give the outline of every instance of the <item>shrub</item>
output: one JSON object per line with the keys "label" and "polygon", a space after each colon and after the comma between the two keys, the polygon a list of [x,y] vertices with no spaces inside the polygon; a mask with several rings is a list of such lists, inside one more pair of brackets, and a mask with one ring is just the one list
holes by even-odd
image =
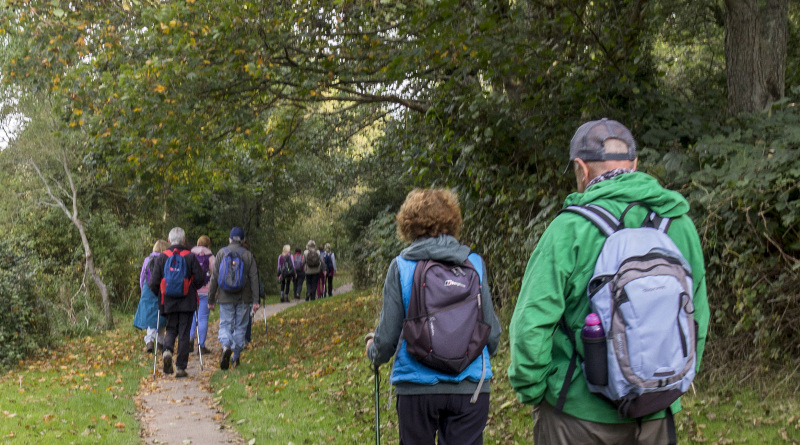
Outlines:
{"label": "shrub", "polygon": [[[687,153],[672,152],[664,159],[664,176],[673,179],[690,201],[694,220],[702,241],[707,263],[707,282],[712,313],[712,351],[728,355],[728,359],[782,361],[800,355],[800,229],[800,116],[793,107],[779,108],[772,113],[734,120],[717,135],[704,137]],[[714,337],[726,340],[714,348]]]}
{"label": "shrub", "polygon": [[40,290],[34,278],[41,266],[39,258],[25,246],[11,244],[9,241],[0,241],[0,260],[3,264],[0,268],[0,367],[16,363],[29,353],[47,342],[49,329],[38,293]]}
{"label": "shrub", "polygon": [[359,242],[355,243],[354,253],[353,257],[355,265],[353,272],[354,285],[359,288],[364,288],[374,285],[381,285],[391,262],[400,252],[406,244],[398,238],[396,231],[396,223],[393,212],[387,210],[380,213],[376,218],[371,221]]}

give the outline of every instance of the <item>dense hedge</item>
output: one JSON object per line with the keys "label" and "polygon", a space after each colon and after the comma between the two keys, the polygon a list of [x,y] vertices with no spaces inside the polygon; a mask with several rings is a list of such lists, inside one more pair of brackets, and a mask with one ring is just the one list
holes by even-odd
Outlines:
{"label": "dense hedge", "polygon": [[673,179],[687,196],[692,206],[692,213],[702,241],[706,257],[712,332],[711,350],[730,358],[741,359],[761,358],[769,361],[790,362],[800,356],[800,187],[800,115],[794,106],[777,106],[770,115],[760,115],[738,120],[732,120],[716,134],[703,137],[690,152],[668,154],[662,163],[664,175]]}
{"label": "dense hedge", "polygon": [[25,247],[6,241],[0,241],[0,296],[0,367],[15,363],[22,359],[30,352],[47,342],[49,330],[48,323],[42,303],[35,277],[40,267],[40,259]]}

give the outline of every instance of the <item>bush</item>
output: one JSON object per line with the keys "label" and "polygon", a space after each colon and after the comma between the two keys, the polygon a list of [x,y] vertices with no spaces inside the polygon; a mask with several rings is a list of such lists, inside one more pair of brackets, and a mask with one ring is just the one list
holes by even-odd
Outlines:
{"label": "bush", "polygon": [[398,255],[405,245],[398,237],[396,231],[396,222],[393,212],[385,211],[379,214],[368,226],[361,239],[356,245],[353,256],[355,265],[353,272],[353,279],[355,287],[363,289],[370,286],[382,284],[391,261]]}
{"label": "bush", "polygon": [[49,328],[39,296],[40,290],[34,278],[41,266],[39,258],[26,247],[12,244],[7,241],[0,241],[0,260],[3,264],[0,268],[0,368],[16,363],[32,351],[47,343]]}
{"label": "bush", "polygon": [[[673,179],[690,201],[693,217],[702,241],[707,263],[707,282],[712,313],[711,328],[712,332],[711,351],[727,355],[726,361],[732,359],[743,360],[762,359],[784,362],[800,355],[800,225],[800,116],[792,106],[775,110],[771,115],[758,115],[732,121],[719,135],[703,137],[690,152],[684,153],[674,152],[667,155],[662,164],[664,176]],[[726,340],[714,347],[714,337]]]}

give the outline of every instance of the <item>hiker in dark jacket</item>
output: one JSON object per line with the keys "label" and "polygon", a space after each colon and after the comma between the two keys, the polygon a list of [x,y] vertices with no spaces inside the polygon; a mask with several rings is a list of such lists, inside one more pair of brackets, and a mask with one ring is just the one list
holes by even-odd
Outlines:
{"label": "hiker in dark jacket", "polygon": [[175,364],[177,368],[176,377],[187,377],[186,368],[188,364],[188,357],[191,349],[189,336],[192,319],[198,305],[198,295],[197,290],[203,286],[205,275],[199,262],[185,245],[185,231],[179,227],[175,227],[169,233],[168,237],[170,245],[167,250],[172,252],[171,255],[183,255],[187,269],[187,277],[190,281],[187,294],[179,296],[165,296],[162,290],[162,278],[164,278],[164,267],[169,258],[167,254],[163,253],[153,260],[155,262],[152,271],[149,286],[153,293],[159,296],[160,307],[161,313],[166,316],[166,330],[163,356],[163,372],[170,375],[173,371],[173,350],[176,338],[178,339],[178,352]]}
{"label": "hiker in dark jacket", "polygon": [[[400,443],[433,445],[438,431],[439,443],[472,445],[481,444],[490,406],[491,367],[489,357],[496,353],[502,329],[493,309],[485,267],[482,272],[481,299],[484,320],[491,328],[487,345],[480,356],[458,375],[446,374],[423,365],[409,354],[401,332],[408,307],[416,262],[429,259],[460,264],[464,263],[470,253],[470,248],[459,243],[457,237],[461,229],[462,219],[456,195],[452,191],[439,189],[415,190],[411,191],[396,217],[400,237],[413,243],[390,263],[383,289],[383,304],[379,323],[372,338],[367,341],[366,354],[374,366],[388,362],[396,353],[391,378],[397,393],[396,407],[398,414]],[[485,376],[483,364],[485,358]]]}
{"label": "hiker in dark jacket", "polygon": [[329,297],[333,295],[333,278],[337,269],[336,264],[335,252],[332,252],[330,243],[326,243],[324,247],[324,251],[322,254],[326,267],[326,272],[325,276],[327,281],[325,286],[327,294]]}
{"label": "hiker in dark jacket", "polygon": [[282,254],[278,256],[277,267],[277,273],[281,291],[280,302],[289,302],[290,298],[290,285],[297,276],[294,266],[294,261],[290,254],[291,252],[290,245],[283,245]]}
{"label": "hiker in dark jacket", "polygon": [[309,240],[303,255],[306,261],[305,268],[306,283],[307,287],[306,296],[306,301],[313,300],[317,298],[320,275],[325,273],[325,265],[323,260],[314,240]]}
{"label": "hiker in dark jacket", "polygon": [[301,293],[305,279],[305,259],[300,248],[296,248],[294,254],[292,258],[293,263],[296,274],[293,280],[294,286],[294,291],[295,299],[301,299]]}

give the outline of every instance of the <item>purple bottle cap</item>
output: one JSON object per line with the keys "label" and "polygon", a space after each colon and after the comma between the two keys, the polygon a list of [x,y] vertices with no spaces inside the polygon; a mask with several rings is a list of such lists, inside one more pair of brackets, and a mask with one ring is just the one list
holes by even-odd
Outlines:
{"label": "purple bottle cap", "polygon": [[596,313],[591,313],[585,317],[585,325],[597,325],[601,324],[601,321],[599,317]]}

